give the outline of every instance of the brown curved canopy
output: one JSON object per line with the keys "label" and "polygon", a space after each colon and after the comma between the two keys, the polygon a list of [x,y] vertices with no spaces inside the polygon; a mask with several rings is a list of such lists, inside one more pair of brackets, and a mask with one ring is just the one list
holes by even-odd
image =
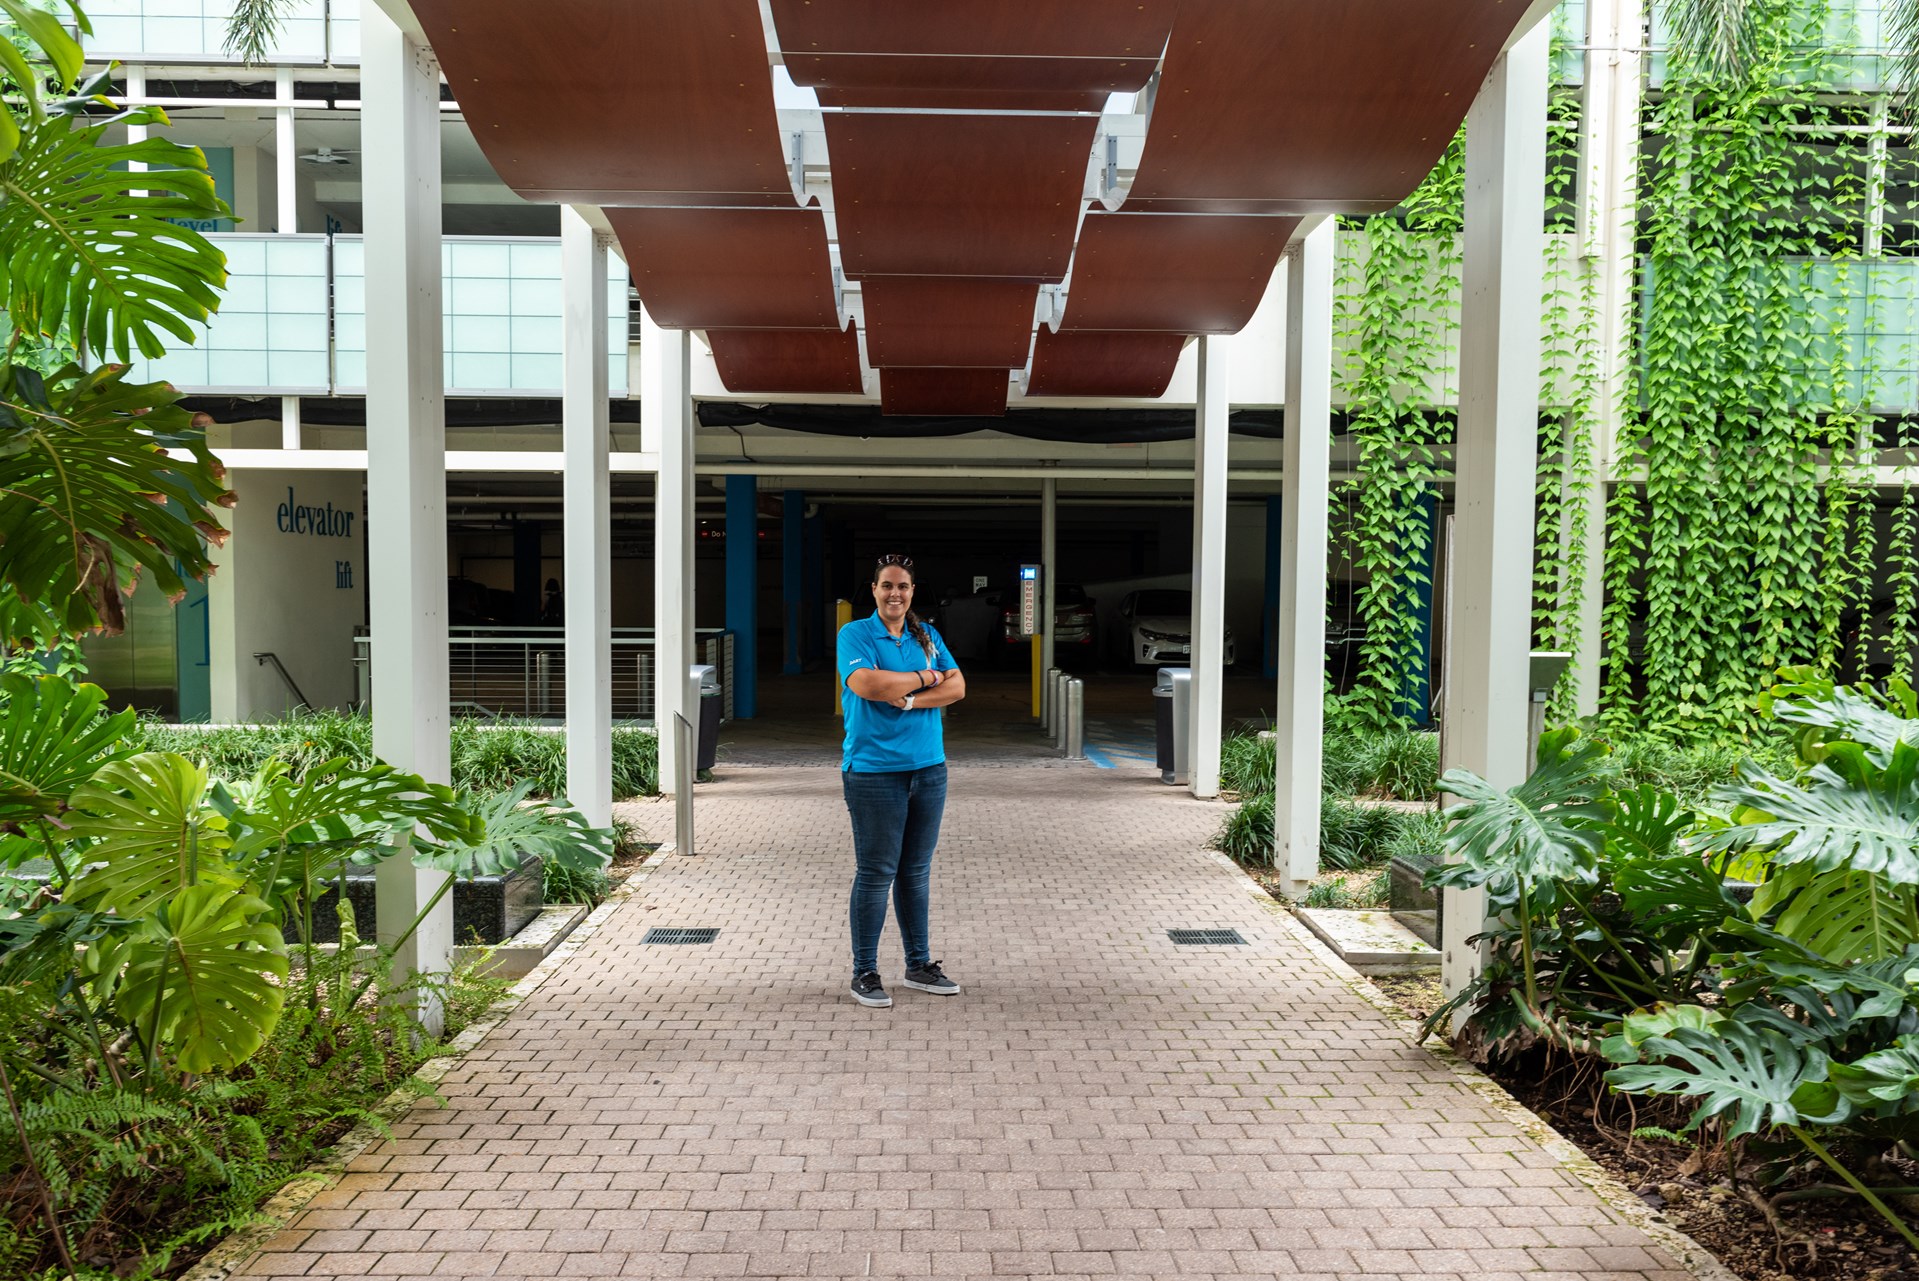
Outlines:
{"label": "brown curved canopy", "polygon": [[[642,300],[662,324],[706,330],[723,383],[736,393],[859,394],[863,380],[859,336],[842,324],[830,229],[844,277],[861,284],[866,364],[876,369],[885,412],[1002,413],[1011,372],[1028,369],[1028,395],[1149,396],[1163,393],[1188,335],[1233,333],[1248,321],[1301,215],[1389,209],[1412,190],[1444,150],[1501,47],[1530,7],[1525,0],[1043,0],[770,0],[770,32],[755,0],[414,0],[413,5],[480,144],[504,180],[530,199],[602,205],[619,236]],[[831,216],[796,199],[773,97],[769,56],[817,94],[824,112],[833,194]],[[1143,156],[1117,208],[1088,198],[1103,103],[1111,92],[1151,91]],[[1038,287],[1065,281],[1066,306],[1057,329],[1034,325]]]}

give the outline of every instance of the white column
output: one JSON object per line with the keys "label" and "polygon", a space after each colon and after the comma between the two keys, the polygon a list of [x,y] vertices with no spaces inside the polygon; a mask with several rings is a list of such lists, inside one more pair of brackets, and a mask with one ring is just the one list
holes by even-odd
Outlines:
{"label": "white column", "polygon": [[[370,534],[382,551],[369,560],[374,752],[386,762],[439,783],[450,780],[445,458],[440,239],[439,73],[426,44],[404,33],[377,5],[367,4],[362,15],[363,170],[367,307],[367,473]],[[446,882],[446,874],[415,869],[404,847],[378,865],[379,939],[391,944]],[[395,957],[395,975],[446,973],[453,943],[451,895],[444,895]],[[433,1031],[441,1024],[437,1000],[422,994],[418,1017]]]}
{"label": "white column", "polygon": [[283,234],[292,234],[298,230],[297,172],[297,150],[294,108],[290,104],[296,95],[292,67],[281,67],[276,70],[276,97],[282,105],[275,107],[276,163],[276,219],[278,231]]}
{"label": "white column", "polygon": [[572,207],[561,208],[561,247],[563,290],[563,510],[567,771],[568,800],[595,826],[609,826],[612,820],[610,534],[607,290],[607,244],[600,234]]}
{"label": "white column", "polygon": [[1584,497],[1585,545],[1584,594],[1573,678],[1577,713],[1585,717],[1598,712],[1602,673],[1605,519],[1616,436],[1629,407],[1633,298],[1643,30],[1646,0],[1592,0],[1589,10],[1586,98],[1582,119],[1578,238],[1584,270],[1594,272],[1599,380],[1594,429],[1594,484]]}
{"label": "white column", "polygon": [[1203,335],[1199,340],[1194,473],[1193,598],[1190,662],[1192,666],[1189,753],[1189,788],[1193,796],[1204,800],[1218,795],[1222,714],[1224,604],[1230,348],[1228,341]]}
{"label": "white column", "polygon": [[[1453,634],[1447,642],[1442,766],[1470,769],[1502,789],[1526,778],[1527,690],[1540,361],[1539,301],[1543,290],[1543,230],[1541,214],[1546,134],[1548,27],[1543,21],[1513,43],[1494,65],[1467,116],[1460,392],[1451,583]],[[1448,891],[1443,906],[1442,977],[1449,996],[1460,991],[1483,964],[1483,951],[1464,942],[1485,927],[1485,891]]]}
{"label": "white column", "polygon": [[659,425],[660,468],[657,479],[655,514],[655,703],[659,742],[659,783],[663,794],[676,790],[678,755],[675,717],[696,718],[698,710],[687,697],[687,671],[694,653],[694,452],[690,373],[690,343],[686,330],[658,328],[648,317],[642,332],[642,359],[649,367],[642,417],[654,416]]}
{"label": "white column", "polygon": [[[1042,677],[1056,665],[1056,613],[1057,569],[1056,565],[1057,523],[1057,481],[1051,477],[1042,480],[1041,507],[1041,546],[1040,550],[1042,599],[1040,612],[1041,644],[1040,664]],[[1061,714],[1061,709],[1053,708],[1052,715],[1057,719]]]}
{"label": "white column", "polygon": [[1285,407],[1281,501],[1282,541],[1277,636],[1277,683],[1275,707],[1275,868],[1296,896],[1319,870],[1319,853],[1330,479],[1333,283],[1336,225],[1329,217],[1292,243],[1282,266],[1286,273]]}
{"label": "white column", "polygon": [[[125,98],[128,103],[137,103],[146,96],[145,71],[144,66],[126,65],[123,70],[125,85]],[[131,124],[126,127],[126,140],[129,145],[145,142],[149,135],[149,126]],[[133,161],[128,164],[128,172],[144,172],[147,167],[144,162]],[[140,191],[133,194],[145,194]]]}

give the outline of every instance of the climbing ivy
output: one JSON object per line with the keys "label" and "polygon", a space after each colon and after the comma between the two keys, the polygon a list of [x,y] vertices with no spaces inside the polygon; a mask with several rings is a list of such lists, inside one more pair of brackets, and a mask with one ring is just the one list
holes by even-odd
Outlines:
{"label": "climbing ivy", "polygon": [[1846,138],[1851,109],[1830,94],[1837,52],[1822,45],[1823,5],[1754,0],[1755,57],[1734,80],[1688,65],[1679,51],[1670,54],[1662,91],[1647,107],[1651,144],[1643,158],[1639,212],[1647,289],[1641,301],[1637,412],[1622,426],[1615,467],[1641,481],[1616,489],[1608,521],[1605,716],[1611,722],[1688,738],[1736,736],[1750,724],[1749,688],[1756,677],[1788,662],[1838,662],[1848,617],[1872,583],[1872,434],[1866,406],[1873,340],[1864,307],[1870,273],[1858,264],[1865,204],[1863,153]]}
{"label": "climbing ivy", "polygon": [[1363,632],[1358,679],[1345,704],[1348,716],[1364,726],[1387,727],[1422,718],[1429,633],[1420,616],[1430,608],[1433,501],[1442,473],[1440,452],[1453,442],[1454,417],[1440,381],[1454,345],[1464,181],[1463,129],[1429,176],[1397,211],[1344,224],[1359,235],[1344,237],[1337,267],[1335,331],[1346,352],[1343,374],[1348,428],[1356,449],[1353,478],[1343,487],[1349,555],[1355,570],[1365,576],[1356,596]]}

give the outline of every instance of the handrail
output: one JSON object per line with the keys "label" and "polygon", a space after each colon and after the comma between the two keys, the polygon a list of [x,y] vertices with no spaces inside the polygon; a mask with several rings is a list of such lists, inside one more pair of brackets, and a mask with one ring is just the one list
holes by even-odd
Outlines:
{"label": "handrail", "polygon": [[275,653],[271,652],[258,652],[253,655],[259,665],[265,666],[269,661],[295,696],[297,706],[311,709],[312,705],[297,685]]}

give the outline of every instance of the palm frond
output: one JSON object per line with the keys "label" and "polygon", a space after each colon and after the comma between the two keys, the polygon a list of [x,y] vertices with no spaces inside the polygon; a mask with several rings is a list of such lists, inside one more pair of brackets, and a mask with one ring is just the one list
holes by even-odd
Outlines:
{"label": "palm frond", "polygon": [[238,57],[250,67],[266,61],[287,10],[291,8],[292,0],[235,0],[223,42],[223,50],[229,55]]}
{"label": "palm frond", "polygon": [[1759,45],[1759,5],[1753,0],[1674,0],[1669,9],[1675,50],[1686,62],[1714,80],[1738,79],[1752,66]]}

